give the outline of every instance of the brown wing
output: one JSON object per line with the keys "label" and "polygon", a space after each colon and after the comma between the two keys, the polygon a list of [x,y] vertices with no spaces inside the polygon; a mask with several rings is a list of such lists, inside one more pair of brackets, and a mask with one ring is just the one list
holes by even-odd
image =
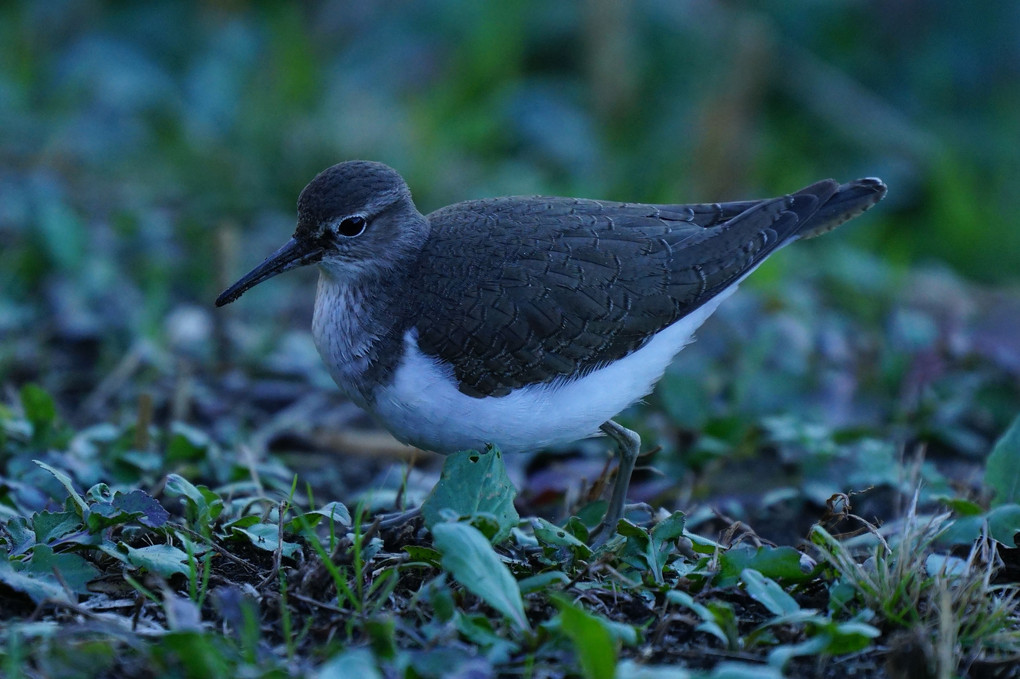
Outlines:
{"label": "brown wing", "polygon": [[428,215],[438,239],[430,239],[423,252],[407,303],[422,351],[451,364],[462,392],[476,397],[504,395],[515,388],[583,374],[639,349],[655,334],[727,288],[776,249],[803,234],[812,235],[855,215],[881,198],[885,186],[865,180],[841,187],[831,180],[820,182],[790,196],[762,201],[693,205],[643,205],[564,198],[502,198],[459,203]]}

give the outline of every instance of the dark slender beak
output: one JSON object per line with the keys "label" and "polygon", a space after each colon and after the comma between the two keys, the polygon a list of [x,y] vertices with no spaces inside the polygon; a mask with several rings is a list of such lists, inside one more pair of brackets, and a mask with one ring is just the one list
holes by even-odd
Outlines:
{"label": "dark slender beak", "polygon": [[291,238],[290,240],[256,267],[222,293],[214,302],[218,308],[234,301],[250,288],[272,277],[291,269],[320,261],[323,255],[323,249],[315,244]]}

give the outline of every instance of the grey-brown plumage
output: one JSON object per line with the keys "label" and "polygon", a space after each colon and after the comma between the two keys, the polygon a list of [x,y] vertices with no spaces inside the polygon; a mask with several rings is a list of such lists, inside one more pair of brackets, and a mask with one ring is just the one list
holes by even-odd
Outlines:
{"label": "grey-brown plumage", "polygon": [[410,281],[402,312],[415,319],[420,349],[452,365],[462,392],[474,396],[501,396],[521,386],[577,377],[635,351],[657,333],[734,283],[772,252],[795,237],[832,228],[878,201],[885,189],[881,183],[868,179],[841,186],[832,181],[821,181],[793,195],[770,200],[718,204],[674,205],[630,204],[566,198],[500,198],[459,203],[427,215],[432,229]]}
{"label": "grey-brown plumage", "polygon": [[321,271],[313,319],[313,338],[336,383],[401,439],[443,453],[495,443],[505,450],[523,450],[575,440],[602,430],[619,444],[620,467],[605,521],[611,527],[622,514],[631,472],[639,450],[639,438],[610,419],[650,390],[672,358],[729,291],[775,250],[797,239],[822,234],[874,205],[887,190],[879,179],[863,179],[841,185],[828,179],[781,198],[716,204],[648,205],[553,197],[508,197],[457,203],[425,216],[419,213],[401,176],[381,163],[353,161],[336,165],[319,174],[298,197],[298,224],[292,239],[217,298],[217,306],[231,302],[257,283],[296,266],[318,263]]}

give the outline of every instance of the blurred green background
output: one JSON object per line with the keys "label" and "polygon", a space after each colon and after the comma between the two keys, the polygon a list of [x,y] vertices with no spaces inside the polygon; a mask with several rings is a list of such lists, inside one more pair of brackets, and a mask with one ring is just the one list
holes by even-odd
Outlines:
{"label": "blurred green background", "polygon": [[[830,298],[876,323],[875,344],[897,327],[906,343],[935,344],[930,321],[869,308],[869,298],[911,286],[913,296],[949,304],[964,280],[1014,286],[1020,266],[1020,77],[1020,4],[893,0],[795,0],[779,3],[645,0],[633,2],[470,1],[241,3],[65,1],[2,3],[0,21],[0,384],[38,381],[75,408],[132,352],[166,351],[200,366],[245,362],[306,371],[316,383],[328,383],[307,338],[314,271],[290,274],[254,291],[228,310],[213,312],[212,301],[224,286],[279,246],[292,232],[296,195],[316,172],[343,159],[364,158],[388,162],[407,178],[421,211],[480,196],[540,193],[652,202],[734,200],[785,193],[823,177],[881,176],[890,186],[888,199],[854,225],[774,259],[746,286],[766,293],[764,304],[790,308],[809,324],[841,323],[806,311],[810,294],[786,281],[828,275]],[[663,395],[681,416],[701,401],[676,384]],[[997,303],[1013,309],[999,335],[1012,337],[1015,297]],[[767,358],[751,356],[736,365],[750,373]],[[781,331],[758,353],[791,344]],[[905,276],[917,267],[941,273],[920,279]],[[913,369],[906,363],[895,371],[898,380]],[[1017,347],[1007,342],[1005,365]]]}

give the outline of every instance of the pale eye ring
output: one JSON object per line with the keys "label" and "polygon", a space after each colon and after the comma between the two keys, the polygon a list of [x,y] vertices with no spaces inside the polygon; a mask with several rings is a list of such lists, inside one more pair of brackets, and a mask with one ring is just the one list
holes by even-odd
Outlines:
{"label": "pale eye ring", "polygon": [[352,215],[341,220],[337,227],[337,234],[347,237],[355,237],[360,235],[366,230],[367,224],[366,218],[360,215]]}

